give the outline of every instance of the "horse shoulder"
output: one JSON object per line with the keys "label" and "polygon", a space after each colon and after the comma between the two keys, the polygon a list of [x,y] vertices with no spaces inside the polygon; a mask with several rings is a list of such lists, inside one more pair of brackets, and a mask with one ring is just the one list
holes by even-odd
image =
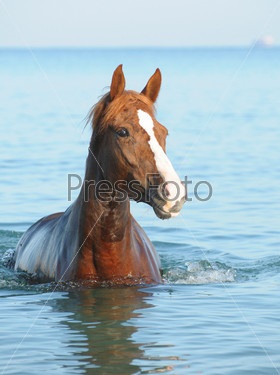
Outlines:
{"label": "horse shoulder", "polygon": [[161,269],[161,264],[160,259],[156,251],[156,250],[151,241],[147,235],[144,230],[134,218],[132,216],[132,227],[134,235],[134,238],[137,244],[139,254],[140,254],[141,261],[145,263],[147,262],[147,268],[149,264],[154,267],[157,271]]}

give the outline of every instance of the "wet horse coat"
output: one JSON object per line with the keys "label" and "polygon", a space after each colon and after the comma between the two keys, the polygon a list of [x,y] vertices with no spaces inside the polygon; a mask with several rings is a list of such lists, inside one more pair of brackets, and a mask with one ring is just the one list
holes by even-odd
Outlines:
{"label": "wet horse coat", "polygon": [[157,216],[164,219],[177,215],[185,201],[185,189],[165,153],[165,144],[167,129],[156,120],[153,105],[159,93],[161,82],[161,74],[158,68],[141,93],[125,90],[125,80],[121,64],[113,74],[110,90],[93,108],[89,116],[93,129],[86,165],[84,182],[79,195],[72,205],[63,213],[57,213],[41,219],[27,230],[17,245],[15,256],[15,269],[34,274],[42,281],[92,280],[98,282],[106,281],[115,284],[160,283],[161,279],[159,258],[152,244],[143,230],[130,213],[130,199],[147,203],[152,206]]}

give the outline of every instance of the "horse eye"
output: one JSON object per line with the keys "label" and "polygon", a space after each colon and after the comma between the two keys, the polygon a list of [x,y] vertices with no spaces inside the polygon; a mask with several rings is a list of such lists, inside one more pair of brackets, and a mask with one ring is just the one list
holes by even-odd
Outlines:
{"label": "horse eye", "polygon": [[116,131],[116,132],[119,137],[128,137],[129,135],[129,133],[127,129],[126,128],[122,128]]}

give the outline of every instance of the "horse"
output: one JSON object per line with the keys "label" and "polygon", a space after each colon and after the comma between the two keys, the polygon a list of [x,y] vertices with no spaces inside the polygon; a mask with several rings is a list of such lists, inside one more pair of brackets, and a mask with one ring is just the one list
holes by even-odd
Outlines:
{"label": "horse", "polygon": [[109,91],[90,110],[88,120],[93,128],[86,162],[85,175],[79,195],[66,211],[57,213],[44,217],[31,226],[23,235],[16,247],[14,258],[16,271],[24,271],[35,276],[41,282],[82,282],[88,280],[98,283],[108,283],[115,285],[157,284],[162,282],[160,259],[147,235],[130,213],[130,200],[147,203],[159,218],[166,219],[177,216],[185,202],[186,190],[165,152],[167,129],[156,120],[154,104],[159,94],[161,83],[161,71],[157,69],[140,93],[130,90],[125,90],[125,77],[120,64],[113,73]]}

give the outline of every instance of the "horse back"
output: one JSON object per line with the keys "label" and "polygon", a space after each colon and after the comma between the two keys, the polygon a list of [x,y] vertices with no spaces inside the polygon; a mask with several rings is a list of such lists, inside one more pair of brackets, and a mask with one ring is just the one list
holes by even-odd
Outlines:
{"label": "horse back", "polygon": [[24,271],[31,274],[35,274],[41,281],[46,281],[55,279],[56,269],[58,261],[58,252],[53,250],[57,244],[58,238],[54,235],[58,230],[57,226],[64,213],[60,212],[42,218],[32,225],[22,236],[15,250],[15,270]]}

